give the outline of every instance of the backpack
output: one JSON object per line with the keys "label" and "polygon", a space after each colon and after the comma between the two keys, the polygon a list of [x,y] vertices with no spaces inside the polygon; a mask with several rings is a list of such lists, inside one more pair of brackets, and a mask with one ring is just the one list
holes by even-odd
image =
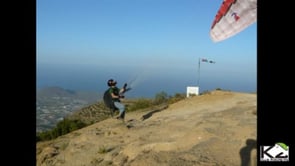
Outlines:
{"label": "backpack", "polygon": [[104,92],[103,98],[104,102],[104,103],[110,110],[111,112],[112,117],[113,115],[113,114],[117,109],[115,106],[113,101],[112,98],[111,94],[109,92],[110,88],[108,89]]}

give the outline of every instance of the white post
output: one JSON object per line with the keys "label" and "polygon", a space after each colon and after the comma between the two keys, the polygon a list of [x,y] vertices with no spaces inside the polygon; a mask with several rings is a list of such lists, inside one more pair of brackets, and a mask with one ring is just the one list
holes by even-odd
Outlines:
{"label": "white post", "polygon": [[198,66],[198,77],[197,86],[199,86],[200,74],[200,59],[199,57]]}

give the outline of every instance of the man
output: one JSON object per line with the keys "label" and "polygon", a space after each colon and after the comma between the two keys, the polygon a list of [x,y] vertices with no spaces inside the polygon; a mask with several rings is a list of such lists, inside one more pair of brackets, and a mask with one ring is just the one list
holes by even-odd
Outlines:
{"label": "man", "polygon": [[120,89],[116,86],[117,82],[115,80],[111,79],[109,79],[107,83],[110,88],[109,87],[109,92],[112,98],[112,102],[113,102],[115,107],[119,110],[119,116],[116,118],[119,119],[124,120],[125,114],[125,105],[122,104],[120,100],[120,98],[124,98],[123,94],[126,90],[127,84],[125,83],[123,87],[123,88]]}

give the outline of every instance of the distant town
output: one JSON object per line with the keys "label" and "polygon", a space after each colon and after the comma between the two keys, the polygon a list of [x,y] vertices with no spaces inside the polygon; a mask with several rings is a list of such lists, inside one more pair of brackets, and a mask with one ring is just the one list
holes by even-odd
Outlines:
{"label": "distant town", "polygon": [[[94,103],[92,102],[101,98],[98,94],[90,94],[88,95],[84,93],[82,98],[78,93],[74,93],[69,94],[68,92],[61,88],[55,88],[54,91],[51,87],[46,89],[42,89],[42,93],[37,93],[36,110],[36,132],[40,132],[49,130],[55,127],[58,122],[62,120],[63,120],[63,118],[69,115],[73,112],[78,110],[88,105]],[[46,93],[43,92],[46,91]]]}

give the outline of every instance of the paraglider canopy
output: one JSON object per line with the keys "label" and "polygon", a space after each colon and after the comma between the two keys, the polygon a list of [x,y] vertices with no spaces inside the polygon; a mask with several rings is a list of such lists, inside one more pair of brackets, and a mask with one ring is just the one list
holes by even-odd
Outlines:
{"label": "paraglider canopy", "polygon": [[255,22],[256,22],[257,18],[257,0],[223,0],[222,4],[217,13],[211,27],[210,31],[210,35],[211,39],[215,42],[218,42],[226,39],[235,35],[243,30]]}

